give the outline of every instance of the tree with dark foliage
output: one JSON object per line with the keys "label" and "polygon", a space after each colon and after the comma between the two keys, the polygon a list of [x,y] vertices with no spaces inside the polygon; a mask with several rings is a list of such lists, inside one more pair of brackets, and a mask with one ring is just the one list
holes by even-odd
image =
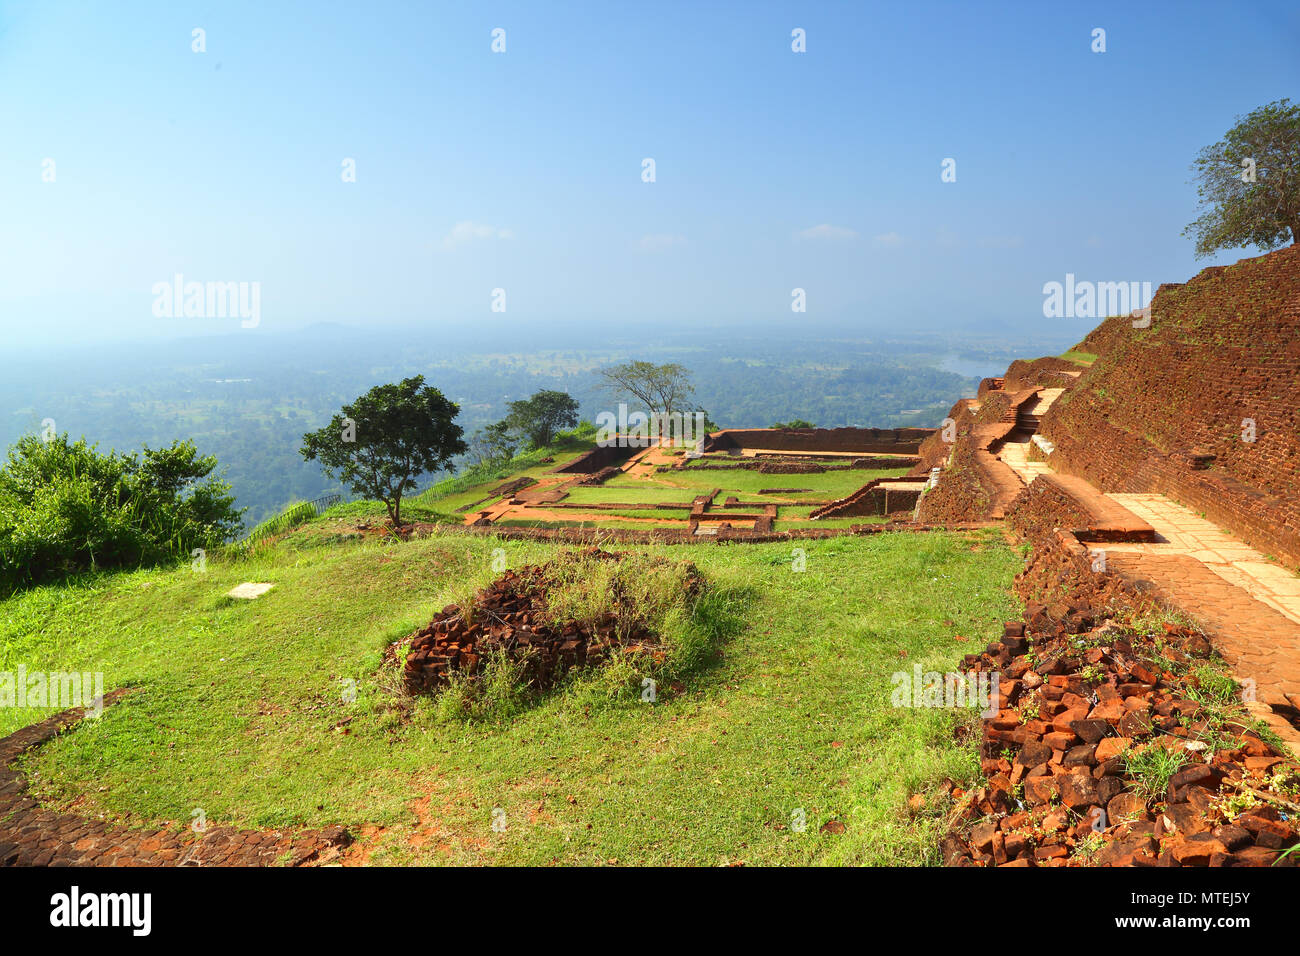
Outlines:
{"label": "tree with dark foliage", "polygon": [[354,494],[383,501],[394,526],[400,525],[401,500],[405,492],[415,490],[418,476],[447,468],[454,457],[467,451],[462,428],[453,421],[460,409],[435,388],[425,385],[423,376],[418,375],[394,384],[376,386],[341,410],[325,427],[304,435],[301,453],[306,460],[319,460],[330,475],[350,487]]}
{"label": "tree with dark foliage", "polygon": [[1300,244],[1300,106],[1283,99],[1254,110],[1238,120],[1221,141],[1202,149],[1193,165],[1201,205],[1210,207],[1182,232],[1196,239],[1196,257],[1209,257],[1219,250],[1255,246],[1269,251],[1288,242]]}

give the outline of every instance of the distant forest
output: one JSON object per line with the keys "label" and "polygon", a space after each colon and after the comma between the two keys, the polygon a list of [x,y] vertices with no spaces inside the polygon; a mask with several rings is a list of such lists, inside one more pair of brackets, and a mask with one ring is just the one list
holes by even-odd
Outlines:
{"label": "distant forest", "polygon": [[618,399],[599,390],[597,368],[630,358],[679,362],[693,371],[697,401],[721,427],[761,427],[796,418],[822,425],[936,425],[957,397],[973,394],[981,374],[998,374],[1016,355],[1000,344],[935,337],[877,339],[804,336],[800,341],[774,341],[762,336],[700,332],[647,346],[625,343],[567,345],[559,333],[528,342],[502,340],[501,351],[491,352],[413,332],[397,338],[332,325],[302,332],[192,339],[132,347],[65,349],[57,356],[27,355],[0,384],[0,437],[6,446],[51,418],[57,431],[122,451],[165,445],[178,438],[193,438],[202,454],[215,454],[250,525],[282,509],[287,503],[341,490],[298,454],[301,437],[371,386],[419,372],[462,408],[458,421],[467,432],[504,417],[507,403],[544,388],[570,392],[580,403],[584,419],[616,406]]}

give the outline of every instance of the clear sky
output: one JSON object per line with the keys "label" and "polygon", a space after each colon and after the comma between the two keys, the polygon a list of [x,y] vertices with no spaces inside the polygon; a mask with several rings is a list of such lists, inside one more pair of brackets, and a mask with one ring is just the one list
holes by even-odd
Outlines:
{"label": "clear sky", "polygon": [[[588,321],[594,342],[617,321],[789,323],[792,288],[806,289],[809,319],[932,331],[981,323],[1042,322],[1043,284],[1071,273],[1091,281],[1182,281],[1201,267],[1181,229],[1197,215],[1188,166],[1199,148],[1218,139],[1237,115],[1284,96],[1300,98],[1300,3],[1210,3],[632,3],[85,2],[0,3],[0,325],[9,343],[94,341],[216,332],[255,335],[314,322],[481,324],[485,345],[517,323]],[[153,286],[180,273],[189,281],[260,282],[260,326],[240,331],[238,319],[155,317]],[[490,311],[492,289],[506,289],[507,313]],[[792,29],[806,30],[806,53],[792,52]],[[941,182],[943,159],[956,159],[956,182]],[[642,159],[655,160],[656,182],[642,182]],[[206,53],[192,52],[194,28],[205,30]],[[493,29],[505,29],[505,53],[492,52]],[[1091,51],[1096,27],[1105,29],[1106,52]],[[356,183],[341,179],[346,158],[355,159]]]}

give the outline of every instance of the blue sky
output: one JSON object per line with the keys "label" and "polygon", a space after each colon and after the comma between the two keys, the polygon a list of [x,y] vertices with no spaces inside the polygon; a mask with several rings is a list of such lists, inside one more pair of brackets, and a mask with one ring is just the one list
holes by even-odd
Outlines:
{"label": "blue sky", "polygon": [[[615,322],[790,324],[792,319],[922,331],[1051,323],[1041,315],[1043,283],[1072,274],[1097,281],[1182,281],[1201,267],[1181,229],[1197,214],[1188,166],[1199,148],[1219,138],[1237,115],[1284,96],[1300,97],[1300,7],[1293,3],[1209,4],[779,3],[68,3],[0,3],[0,324],[9,343],[52,343],[219,333],[258,335],[324,320],[365,326],[481,324],[485,346],[515,323],[587,322],[594,342]],[[230,318],[156,318],[151,287],[179,272],[188,280],[261,282],[261,325],[244,331]],[[807,317],[789,312],[792,288],[807,290]],[[492,289],[506,289],[507,313],[490,312]],[[941,183],[941,160],[956,159],[957,182]],[[793,28],[806,30],[807,53],[791,52]],[[492,29],[506,30],[506,53],[492,53]],[[341,181],[343,159],[356,159],[357,182]],[[1090,50],[1095,27],[1106,29],[1106,53]],[[206,31],[206,53],[191,51],[193,28]],[[656,160],[656,182],[641,181],[643,158]],[[55,182],[42,182],[43,160],[54,159]]]}

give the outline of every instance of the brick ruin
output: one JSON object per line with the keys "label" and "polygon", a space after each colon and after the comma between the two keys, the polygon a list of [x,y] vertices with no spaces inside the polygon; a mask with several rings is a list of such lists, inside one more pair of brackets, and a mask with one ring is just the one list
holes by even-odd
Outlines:
{"label": "brick ruin", "polygon": [[[1027,603],[1023,621],[1007,623],[1003,638],[962,662],[968,668],[999,671],[1004,678],[996,715],[981,724],[984,785],[961,797],[941,856],[953,865],[1294,866],[1282,851],[1300,841],[1294,810],[1269,780],[1300,774],[1295,759],[1275,742],[1300,743],[1300,517],[1300,246],[1205,270],[1184,285],[1162,285],[1144,313],[1107,319],[1074,349],[1078,362],[1055,358],[1014,362],[1003,377],[981,381],[977,397],[956,402],[943,429],[922,444],[915,475],[938,470],[916,509],[920,521],[1004,520],[1012,535],[1032,546],[1016,588]],[[1213,654],[1241,681],[1245,713],[1275,735],[1269,743],[1249,720],[1238,720],[1208,750],[1203,738],[1216,733],[1196,668]],[[1123,755],[1131,749],[1170,748],[1184,760],[1164,792],[1142,794]],[[1115,623],[1126,615],[1153,611],[1166,621],[1164,635],[1144,636]],[[1169,624],[1170,616],[1194,622],[1194,629]]]}
{"label": "brick ruin", "polygon": [[[655,449],[597,448],[544,475],[507,481],[465,508],[468,532],[547,541],[669,543],[785,541],[887,531],[982,527],[999,521],[1031,551],[1014,587],[1026,603],[1022,620],[1005,623],[1002,637],[964,659],[963,667],[1002,675],[995,715],[980,724],[981,784],[956,799],[940,855],[950,865],[1296,866],[1300,827],[1297,807],[1272,791],[1268,780],[1300,772],[1277,738],[1300,747],[1300,602],[1294,572],[1300,562],[1300,249],[1293,247],[1160,287],[1146,316],[1107,318],[1075,348],[1096,361],[1047,358],[1014,361],[1003,376],[983,379],[975,398],[958,400],[937,429],[728,429],[710,434],[700,452],[677,460],[649,459]],[[332,861],[349,840],[346,830],[243,832],[222,827],[199,839],[182,831],[130,829],[41,808],[11,763],[77,721],[70,711],[0,739],[0,864],[317,864]],[[757,492],[790,500],[746,504],[715,489],[678,503],[565,503],[570,491],[640,467],[642,474],[685,467],[791,476]],[[425,629],[404,674],[422,689],[441,683],[452,665],[475,666],[479,644],[535,638],[531,606],[506,588],[492,598],[504,624],[499,633],[462,624],[450,607]],[[872,480],[845,497],[816,508],[806,529],[774,532],[780,507],[801,504],[798,475],[907,466],[905,477]],[[634,530],[495,527],[499,517],[530,507],[668,515],[671,525]],[[1245,707],[1251,718],[1215,728],[1195,668],[1215,654],[1256,692]],[[1125,754],[1150,747],[1188,753],[1162,792],[1142,793]],[[605,653],[604,635],[540,632],[546,666]],[[1235,563],[1171,541],[1197,522],[1229,531],[1241,541],[1217,545],[1256,567],[1254,579]],[[1196,627],[1164,622],[1163,634],[1141,635],[1116,624],[1122,616],[1153,610],[1185,615]],[[816,517],[906,516],[906,523],[817,528]],[[1280,591],[1261,585],[1281,573]],[[1205,759],[1207,733],[1220,735]],[[1236,813],[1227,798],[1249,798]]]}
{"label": "brick ruin", "polygon": [[800,453],[814,456],[822,453],[883,454],[915,454],[920,445],[934,430],[923,428],[873,428],[840,427],[827,429],[820,428],[798,429],[726,429],[712,433],[706,438],[704,451],[739,452],[746,449]]}
{"label": "brick ruin", "polygon": [[1127,319],[1110,319],[1079,346],[1100,356],[1043,418],[1041,433],[1053,444],[1052,467],[1087,479],[1102,491],[1155,492],[1169,496],[1293,567],[1300,566],[1300,247],[1294,246],[1230,266],[1208,267],[1184,285],[1162,285],[1152,301],[1150,328],[1134,328]]}
{"label": "brick ruin", "polygon": [[[664,446],[637,447],[601,446],[557,467],[543,480],[524,479],[498,487],[487,497],[461,509],[472,512],[467,523],[478,529],[489,529],[502,519],[526,520],[548,514],[599,514],[635,512],[664,525],[644,533],[628,528],[608,529],[612,538],[631,541],[647,534],[659,541],[677,540],[673,532],[681,530],[688,541],[704,535],[719,540],[773,540],[783,535],[818,536],[853,533],[858,527],[828,529],[815,524],[821,518],[888,516],[910,520],[925,483],[914,477],[874,479],[839,501],[799,500],[799,489],[767,488],[758,493],[773,496],[771,502],[742,502],[733,495],[720,503],[721,487],[677,503],[606,500],[600,502],[567,500],[575,488],[603,485],[610,478],[623,473],[648,474],[680,471],[747,471],[784,476],[819,474],[835,471],[903,469],[917,465],[922,444],[934,434],[934,429],[845,427],[826,429],[728,429],[708,434],[699,448],[677,456],[663,456]],[[783,532],[773,531],[783,508],[810,508],[809,527]],[[579,542],[587,540],[580,534],[569,534],[569,529],[540,529],[560,532],[558,538]],[[499,504],[482,508],[490,500]]]}

